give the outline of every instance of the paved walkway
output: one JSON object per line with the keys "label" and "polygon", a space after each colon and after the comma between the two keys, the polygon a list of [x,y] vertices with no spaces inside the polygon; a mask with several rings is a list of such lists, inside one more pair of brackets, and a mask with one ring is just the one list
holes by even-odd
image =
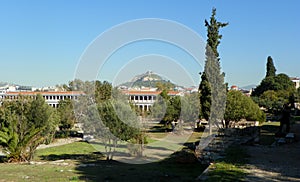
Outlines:
{"label": "paved walkway", "polygon": [[246,178],[246,181],[262,181],[266,182],[293,181],[300,181],[300,140],[299,142],[300,136],[300,121],[293,125],[292,124],[291,132],[295,133],[297,141],[293,143],[276,146],[245,146],[250,156],[249,163],[245,166],[246,170],[249,174]]}

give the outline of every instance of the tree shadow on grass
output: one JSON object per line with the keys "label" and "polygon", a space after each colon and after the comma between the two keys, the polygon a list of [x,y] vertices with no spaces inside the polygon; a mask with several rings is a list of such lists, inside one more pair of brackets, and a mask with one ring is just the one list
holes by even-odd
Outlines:
{"label": "tree shadow on grass", "polygon": [[262,127],[261,125],[260,132],[260,142],[258,142],[262,145],[270,145],[275,142],[275,135],[279,130],[279,126],[275,125],[263,125]]}
{"label": "tree shadow on grass", "polygon": [[80,175],[79,179],[83,180],[92,181],[194,181],[202,172],[207,166],[199,163],[192,152],[181,151],[173,154],[168,158],[158,162],[154,162],[145,164],[132,164],[124,163],[112,160],[113,161],[99,160],[92,163],[82,163],[77,166],[76,169]]}
{"label": "tree shadow on grass", "polygon": [[82,162],[85,161],[94,161],[100,159],[104,157],[104,155],[99,152],[94,152],[90,154],[57,154],[42,155],[38,157],[42,160],[48,161],[65,160],[77,160]]}
{"label": "tree shadow on grass", "polygon": [[279,126],[275,125],[263,125],[262,127],[261,125],[261,130],[264,130],[262,131],[270,133],[274,133],[278,132],[279,128]]}
{"label": "tree shadow on grass", "polygon": [[86,181],[194,181],[202,172],[206,167],[205,165],[201,165],[193,155],[192,153],[186,152],[176,152],[168,158],[162,161],[144,164],[132,164],[124,163],[113,160],[106,160],[103,158],[100,159],[99,156],[96,158],[90,157],[93,155],[67,155],[69,154],[55,155],[41,156],[43,160],[53,161],[55,160],[70,159],[78,161],[78,163],[75,169],[79,175],[78,179]]}
{"label": "tree shadow on grass", "polygon": [[[77,152],[70,150],[63,154],[57,154],[53,153],[45,154],[38,156],[39,160],[47,161],[68,160],[74,161],[75,166],[74,173],[77,173],[76,177],[73,178],[77,180],[90,181],[194,181],[203,171],[207,166],[200,164],[192,151],[185,149],[185,151],[176,152],[164,160],[158,161],[159,158],[155,158],[151,161],[156,161],[156,162],[141,164],[133,164],[125,163],[113,160],[106,160],[106,157],[99,152],[93,152],[82,154],[78,153],[72,154],[72,152]],[[149,155],[147,158],[151,159]],[[119,152],[118,155],[122,155]],[[159,153],[156,155],[160,155]]]}

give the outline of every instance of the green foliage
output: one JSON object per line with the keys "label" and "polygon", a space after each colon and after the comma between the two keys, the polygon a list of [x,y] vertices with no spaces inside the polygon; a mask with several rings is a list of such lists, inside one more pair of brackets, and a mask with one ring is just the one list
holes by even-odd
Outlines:
{"label": "green foliage", "polygon": [[58,106],[59,106],[57,110],[58,114],[59,114],[60,118],[59,128],[62,130],[72,129],[75,123],[75,116],[73,104],[71,100],[69,99],[65,99],[67,100],[60,100]]}
{"label": "green foliage", "polygon": [[160,94],[157,101],[154,104],[151,110],[152,116],[156,116],[156,118],[161,118],[161,122],[166,126],[170,124],[172,121],[176,121],[179,119],[181,110],[181,99],[179,96],[171,97],[168,95],[168,91],[167,90],[163,90]]}
{"label": "green foliage", "polygon": [[253,100],[261,106],[266,108],[269,113],[277,114],[282,108],[282,106],[286,103],[294,103],[295,95],[296,95],[296,91],[295,87],[293,83],[290,79],[288,75],[282,73],[277,75],[275,75],[276,70],[273,64],[273,61],[271,57],[268,57],[266,77],[261,81],[260,85],[256,87],[256,88],[252,93],[251,97],[252,95]]}
{"label": "green foliage", "polygon": [[293,83],[290,79],[288,75],[281,73],[274,77],[274,83],[275,81],[274,90],[276,91],[280,91],[280,90],[284,91],[283,90],[289,93],[294,93],[295,91],[295,87]]}
{"label": "green foliage", "polygon": [[[202,101],[204,100],[206,102],[201,102],[201,98],[200,100],[202,113],[204,118],[207,119],[209,114],[210,133],[212,132],[211,127],[212,123],[215,123],[222,120],[224,115],[226,98],[226,84],[224,84],[224,80],[225,74],[221,72],[220,60],[219,55],[217,48],[220,43],[220,39],[223,37],[219,33],[219,29],[228,25],[228,23],[222,23],[217,21],[215,17],[216,13],[215,7],[212,11],[212,15],[209,22],[205,19],[205,25],[207,28],[207,35],[206,58],[205,66],[204,70],[206,79],[201,80],[201,82],[209,82],[207,83],[200,83],[199,89],[200,95],[200,99],[202,96]],[[209,109],[209,103],[211,104]]]}
{"label": "green foliage", "polygon": [[181,119],[186,122],[190,122],[194,124],[194,123],[199,117],[200,106],[199,99],[199,94],[197,93],[191,93],[193,94],[186,95],[183,97],[181,97],[181,106],[180,119]]}
{"label": "green foliage", "polygon": [[142,136],[137,116],[130,106],[127,101],[127,97],[119,91],[111,86],[111,83],[106,82],[95,81],[95,102],[91,101],[91,97],[87,95],[79,98],[79,102],[74,104],[76,104],[76,112],[81,114],[77,116],[78,121],[84,124],[84,133],[93,135],[96,138],[102,140],[100,141],[104,143],[108,160],[111,160],[113,157],[114,151],[117,146],[118,142],[122,140],[127,141],[134,139],[138,141]]}
{"label": "green foliage", "polygon": [[26,97],[19,99],[15,101],[11,101],[3,102],[2,106],[0,109],[1,113],[0,118],[0,143],[7,152],[9,161],[27,161],[32,159],[34,152],[39,144],[44,143],[49,143],[54,136],[55,130],[59,120],[58,116],[54,109],[47,104],[41,95],[37,95],[35,99],[31,99]]}
{"label": "green foliage", "polygon": [[254,98],[255,101],[261,106],[265,108],[266,108],[268,113],[277,114],[279,114],[281,111],[284,104],[289,102],[289,99],[290,95],[288,95],[285,91],[281,90],[282,91],[267,90],[269,91],[266,91],[259,97]]}
{"label": "green foliage", "polygon": [[98,107],[99,112],[101,119],[103,123],[109,130],[112,134],[122,140],[127,141],[132,138],[136,135],[138,134],[138,123],[136,115],[132,111],[130,107],[125,103],[118,101],[106,101],[108,102],[101,103]]}
{"label": "green foliage", "polygon": [[199,104],[198,97],[199,99],[198,93],[194,93],[187,95],[180,97],[182,96],[176,96],[172,97],[168,96],[163,92],[162,92],[155,103],[151,109],[150,117],[160,119],[162,125],[164,123],[164,127],[171,128],[170,123],[171,125],[172,121],[176,122],[180,120],[184,121],[185,123],[189,122],[193,123],[193,127],[194,126],[194,122],[199,116]]}
{"label": "green foliage", "polygon": [[151,110],[150,115],[151,118],[156,118],[160,120],[162,120],[165,114],[167,108],[167,104],[168,100],[163,98],[163,96],[162,98],[160,94],[156,100],[150,110]]}
{"label": "green foliage", "polygon": [[291,94],[295,92],[295,87],[293,83],[290,79],[288,75],[282,73],[277,75],[274,75],[269,72],[273,69],[269,68],[270,70],[268,70],[267,74],[268,76],[262,80],[259,86],[258,85],[254,91],[253,90],[252,96],[255,96],[260,97],[264,92],[269,90],[278,91],[284,91],[288,94],[287,95]]}
{"label": "green foliage", "polygon": [[266,77],[275,77],[276,75],[276,69],[274,65],[273,60],[271,56],[268,56],[267,61],[267,68]]}
{"label": "green foliage", "polygon": [[112,86],[109,82],[105,81],[103,83],[99,81],[96,81],[95,84],[95,99],[97,103],[99,103],[106,100],[110,99],[112,95]]}
{"label": "green foliage", "polygon": [[[171,112],[175,109],[173,107],[171,108],[167,108],[170,107],[170,96],[168,95],[168,91],[164,89],[159,95],[156,101],[153,105],[151,109],[151,117],[154,118],[160,119],[162,121],[166,124],[167,124],[168,120],[167,118],[171,117],[172,114],[170,112]],[[169,112],[169,113],[166,119],[166,113]],[[172,119],[171,120],[172,122]]]}
{"label": "green foliage", "polygon": [[166,125],[170,124],[173,121],[177,121],[179,119],[181,110],[181,98],[178,96],[174,96],[176,97],[171,97],[167,102],[167,107],[165,115],[163,119],[163,123]]}
{"label": "green foliage", "polygon": [[156,82],[155,86],[157,89],[162,91],[163,90],[173,90],[175,86],[174,84],[169,81],[168,82],[164,81],[160,81]]}
{"label": "green foliage", "polygon": [[201,105],[200,110],[201,108],[201,112],[200,113],[203,118],[208,121],[210,115],[211,101],[211,90],[209,82],[205,73],[206,72],[204,72],[201,77],[201,82],[199,86],[199,97]]}
{"label": "green foliage", "polygon": [[[101,137],[103,141],[105,141],[107,151],[107,159],[110,160],[113,158],[113,152],[111,152],[116,146],[118,141],[122,140],[125,141],[141,141],[144,136],[141,132],[139,123],[137,117],[128,104],[121,101],[107,101],[98,105],[98,109],[102,124],[105,125],[96,132],[98,133],[100,132],[102,136]],[[109,144],[113,143],[113,145]]]}
{"label": "green foliage", "polygon": [[96,102],[100,102],[107,99],[111,98],[112,92],[112,84],[106,81],[102,82],[97,80],[95,81],[85,81],[85,82],[79,79],[74,79],[76,80],[70,81],[68,86],[66,85],[61,86],[64,90],[73,91],[83,91],[86,95],[90,97],[94,97]]}
{"label": "green foliage", "polygon": [[158,120],[163,120],[164,116],[166,112],[169,100],[168,92],[165,90],[163,90],[158,96],[156,100],[150,110],[151,111],[150,114],[151,114],[150,117],[160,119]]}
{"label": "green foliage", "polygon": [[244,95],[239,91],[229,91],[227,94],[227,98],[225,115],[224,118],[227,124],[230,121],[239,121],[243,119],[250,121],[257,121],[264,122],[265,120],[265,114],[261,111],[259,107],[251,98]]}
{"label": "green foliage", "polygon": [[222,23],[217,21],[215,17],[216,13],[216,9],[214,7],[212,10],[212,15],[209,23],[206,19],[205,21],[205,25],[207,28],[207,38],[208,36],[207,43],[208,45],[213,52],[214,55],[217,59],[219,56],[219,52],[218,54],[217,48],[220,43],[220,39],[222,38],[222,35],[219,34],[219,29],[228,25],[228,23]]}

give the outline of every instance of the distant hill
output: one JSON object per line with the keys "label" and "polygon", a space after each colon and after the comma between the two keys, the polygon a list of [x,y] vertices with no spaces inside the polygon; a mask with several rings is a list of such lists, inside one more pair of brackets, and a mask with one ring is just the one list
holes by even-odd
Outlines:
{"label": "distant hill", "polygon": [[5,90],[9,88],[10,87],[17,87],[17,90],[30,90],[33,88],[30,86],[25,86],[13,83],[4,82],[0,82],[0,90]]}
{"label": "distant hill", "polygon": [[156,87],[156,84],[159,83],[166,83],[171,84],[175,86],[175,84],[170,82],[169,80],[165,79],[161,76],[151,71],[147,71],[146,73],[141,74],[134,77],[128,82],[120,84],[119,86],[134,87],[139,87],[137,88],[144,87]]}
{"label": "distant hill", "polygon": [[247,90],[251,90],[252,88],[256,88],[257,85],[253,84],[249,85],[241,87],[241,89]]}
{"label": "distant hill", "polygon": [[15,84],[13,84],[6,82],[0,82],[0,89],[4,89],[9,87],[10,86],[15,86]]}

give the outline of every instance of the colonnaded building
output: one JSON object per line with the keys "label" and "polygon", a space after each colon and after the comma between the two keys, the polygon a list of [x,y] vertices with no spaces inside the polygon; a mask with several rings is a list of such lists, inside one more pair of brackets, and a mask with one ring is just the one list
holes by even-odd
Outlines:
{"label": "colonnaded building", "polygon": [[[127,95],[129,99],[129,101],[137,107],[142,111],[150,111],[150,110],[154,103],[158,98],[161,91],[151,90],[152,89],[147,89],[145,90],[122,90],[123,94]],[[184,94],[183,92],[175,91],[168,91],[168,95],[171,96],[183,96]]]}
{"label": "colonnaded building", "polygon": [[84,95],[84,92],[78,91],[45,91],[41,92],[25,91],[0,91],[0,104],[2,100],[13,100],[17,99],[21,96],[27,96],[33,98],[38,94],[41,94],[42,96],[45,100],[47,104],[55,108],[57,108],[60,100],[64,100],[68,99],[73,100],[77,100],[79,96]]}
{"label": "colonnaded building", "polygon": [[[57,108],[60,100],[70,99],[71,100],[77,100],[79,96],[84,95],[84,92],[80,91],[44,91],[40,92],[28,91],[2,91],[4,90],[0,91],[0,103],[4,100],[13,100],[17,99],[21,96],[25,96],[33,98],[38,94],[41,94],[47,104],[55,108]],[[147,89],[145,90],[122,90],[123,94],[127,95],[130,102],[132,103],[142,111],[150,111],[150,109],[158,98],[161,91]],[[184,93],[177,91],[168,91],[168,95],[171,96],[182,96]]]}

